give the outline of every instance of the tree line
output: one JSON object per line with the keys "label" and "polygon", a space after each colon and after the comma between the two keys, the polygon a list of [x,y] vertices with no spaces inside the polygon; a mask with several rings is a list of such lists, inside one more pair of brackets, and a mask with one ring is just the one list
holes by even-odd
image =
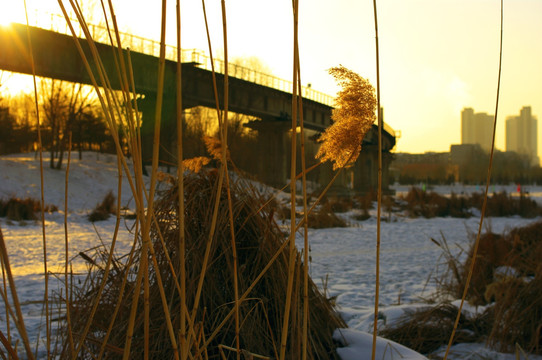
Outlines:
{"label": "tree line", "polygon": [[[83,151],[93,151],[113,153],[116,151],[110,131],[105,122],[104,114],[92,87],[59,80],[40,79],[38,83],[37,112],[34,94],[0,95],[0,155],[13,153],[38,152],[38,116],[39,118],[42,149],[50,154],[49,166],[54,169],[61,169],[68,149],[78,151],[80,159]],[[218,131],[216,110],[202,107],[186,109],[183,116],[183,150],[187,158],[208,155],[204,138],[216,136]],[[244,125],[253,119],[242,114],[230,113],[228,139],[232,160],[241,168],[250,171],[255,164],[254,151],[248,150],[258,144],[254,133]],[[176,160],[167,154],[176,154],[175,149],[167,149],[166,154],[162,154],[163,165],[174,164]],[[119,139],[126,145],[123,127],[119,122]],[[171,147],[177,146],[174,139],[170,143]],[[124,147],[125,155],[129,155],[128,148]],[[164,131],[173,135],[176,131]]]}
{"label": "tree line", "polygon": [[[444,185],[456,183],[471,184],[483,184],[486,180],[490,154],[475,146],[469,155],[459,159],[454,157],[452,152],[416,154],[400,153],[394,154],[394,160],[391,165],[391,171],[396,182],[405,185],[417,184],[422,183],[436,185]],[[508,184],[512,183],[525,184],[542,183],[542,169],[538,166],[532,166],[532,159],[525,155],[509,151],[505,152],[496,150],[493,159],[491,178],[492,184]]]}
{"label": "tree line", "polygon": [[61,169],[64,155],[68,149],[71,136],[71,149],[80,151],[89,150],[109,151],[113,149],[108,131],[103,120],[103,114],[91,88],[87,86],[58,80],[42,79],[38,82],[37,100],[33,94],[21,93],[17,95],[0,96],[0,154],[38,151],[38,121],[40,125],[42,148],[50,153],[50,168]]}

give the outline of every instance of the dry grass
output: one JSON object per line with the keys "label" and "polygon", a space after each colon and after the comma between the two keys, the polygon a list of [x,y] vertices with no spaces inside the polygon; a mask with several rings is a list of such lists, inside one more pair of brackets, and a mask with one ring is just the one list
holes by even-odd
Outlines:
{"label": "dry grass", "polygon": [[331,211],[335,213],[344,213],[350,210],[354,207],[354,202],[352,198],[348,197],[336,197],[334,198],[330,198],[328,201],[328,207],[329,205]]}
{"label": "dry grass", "polygon": [[[512,195],[505,192],[494,193],[494,194],[488,198],[487,203],[486,216],[493,216],[495,217],[519,215],[526,218],[533,218],[542,215],[542,210],[534,200],[522,193],[519,197],[513,197]],[[483,198],[483,194],[475,193],[469,197],[469,203],[474,207],[481,209]]]}
{"label": "dry grass", "polygon": [[[241,348],[252,353],[277,357],[284,306],[288,264],[287,251],[283,249],[284,237],[268,213],[258,212],[263,202],[244,185],[232,183],[231,190],[235,236],[239,269],[237,273],[240,293],[246,293],[279,250],[278,256],[262,277],[241,301],[239,309],[241,322],[240,333]],[[226,191],[222,191],[217,227],[211,250],[211,258],[205,279],[198,313],[195,319],[196,337],[189,346],[193,354],[204,348],[209,358],[219,357],[219,345],[235,347],[235,326],[233,317],[229,317],[233,307],[233,260]],[[186,252],[188,308],[192,308],[206,248],[212,201],[216,191],[217,171],[202,171],[185,179]],[[98,354],[116,304],[120,298],[120,307],[105,352],[109,358],[119,358],[125,343],[127,325],[137,271],[125,265],[126,259],[118,259],[114,263],[88,337],[84,341],[88,354]],[[163,193],[154,208],[158,226],[153,228],[151,237],[163,284],[169,304],[172,323],[178,329],[180,308],[177,284],[171,269],[179,269],[178,242],[178,201],[177,186]],[[311,306],[310,316],[309,359],[336,359],[331,335],[334,329],[346,325],[311,280],[309,294]],[[151,358],[171,358],[173,354],[169,341],[162,308],[158,294],[155,269],[150,271],[150,314]],[[72,312],[73,330],[76,339],[87,319],[88,312],[103,275],[102,267],[90,264],[89,272],[83,286],[75,289]],[[296,358],[301,347],[301,317],[302,281],[295,282],[287,358]],[[144,330],[143,311],[141,298],[132,343],[132,354],[142,353]],[[298,254],[295,269],[298,278],[302,273],[302,264]],[[128,281],[123,295],[121,286],[127,273]],[[67,349],[58,349],[62,359],[68,355]],[[141,262],[141,253],[139,248],[135,260],[136,265]],[[92,256],[98,264],[104,255]],[[159,233],[164,238],[165,248],[160,244]],[[172,264],[170,268],[166,254],[171,258]],[[210,338],[214,330],[219,330],[214,337]],[[209,344],[204,346],[206,338]]]}
{"label": "dry grass", "polygon": [[[459,218],[467,218],[472,216],[471,210],[474,208],[481,210],[484,196],[480,193],[474,193],[467,196],[463,196],[452,193],[450,198],[431,191],[425,191],[419,188],[412,187],[406,195],[400,198],[406,202],[405,209],[410,217],[416,217],[422,216],[428,218],[449,216]],[[488,197],[486,211],[486,216],[499,217],[518,215],[528,218],[532,218],[537,216],[542,215],[542,210],[534,200],[529,198],[523,194],[519,197],[515,197],[505,192],[498,192]]]}
{"label": "dry grass", "polygon": [[332,209],[332,203],[324,204],[317,209],[313,211],[308,214],[308,227],[316,229],[326,228],[341,227],[346,227],[347,223],[343,219],[336,215]]}
{"label": "dry grass", "polygon": [[[539,260],[542,256],[542,221],[525,227],[512,229],[509,233],[500,235],[489,232],[480,237],[475,265],[466,299],[473,305],[489,305],[485,312],[473,318],[461,315],[454,343],[461,342],[486,341],[493,347],[502,352],[514,352],[518,345],[529,353],[542,354],[542,267]],[[441,303],[426,310],[409,314],[393,327],[382,331],[381,335],[388,337],[423,353],[431,352],[448,341],[453,318],[457,316],[457,307]],[[444,238],[441,242],[433,241],[443,248],[448,267],[448,271],[439,286],[440,296],[456,298],[461,297],[471,265],[473,246],[468,250],[468,259],[462,263],[458,260],[458,255],[452,256]]]}
{"label": "dry grass", "polygon": [[111,214],[116,214],[117,211],[115,202],[116,198],[110,190],[104,197],[101,203],[97,204],[93,210],[88,217],[89,221],[93,222],[107,220]]}
{"label": "dry grass", "polygon": [[[33,220],[37,220],[36,213],[40,213],[41,209],[40,201],[29,197],[20,199],[21,198],[13,197],[6,200],[0,199],[0,217],[5,217],[9,219],[14,221]],[[53,205],[46,205],[44,211],[49,213],[58,211],[57,207]]]}
{"label": "dry grass", "polygon": [[[443,303],[436,306],[421,310],[406,313],[393,327],[382,330],[379,335],[402,344],[421,353],[426,354],[433,352],[443,345],[447,344],[454,325],[458,310],[456,306],[447,303]],[[461,315],[454,343],[460,343],[481,341],[490,330],[489,315],[485,313],[473,318]]]}
{"label": "dry grass", "polygon": [[452,194],[450,198],[438,194],[434,192],[427,192],[413,186],[406,195],[401,197],[401,199],[407,202],[406,208],[408,215],[412,217],[417,217],[422,216],[427,218],[448,216],[464,218],[472,216],[469,211],[470,207],[466,198]]}
{"label": "dry grass", "polygon": [[368,192],[358,197],[357,200],[359,204],[359,206],[362,212],[360,215],[355,216],[356,221],[357,220],[362,220],[360,221],[366,220],[370,218],[369,210],[373,208],[373,202],[376,201],[377,195],[375,192],[371,191]]}

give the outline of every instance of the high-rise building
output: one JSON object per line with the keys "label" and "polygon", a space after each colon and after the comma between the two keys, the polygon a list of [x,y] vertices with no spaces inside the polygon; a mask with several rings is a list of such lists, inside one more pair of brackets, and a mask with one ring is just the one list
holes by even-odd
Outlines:
{"label": "high-rise building", "polygon": [[462,144],[479,144],[484,151],[489,152],[491,148],[493,129],[493,125],[494,119],[493,115],[489,115],[486,113],[474,113],[473,108],[464,108],[461,115],[461,118]]}
{"label": "high-rise building", "polygon": [[539,165],[537,135],[537,118],[532,115],[532,111],[530,106],[526,106],[521,109],[519,116],[509,116],[506,120],[506,151],[512,151],[529,156],[532,165]]}

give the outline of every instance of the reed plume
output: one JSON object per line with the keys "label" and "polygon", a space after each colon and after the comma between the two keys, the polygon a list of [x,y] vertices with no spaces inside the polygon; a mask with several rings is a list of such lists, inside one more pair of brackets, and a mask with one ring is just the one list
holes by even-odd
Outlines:
{"label": "reed plume", "polygon": [[341,65],[328,70],[342,88],[338,93],[332,115],[333,124],[322,134],[318,140],[322,144],[316,156],[323,162],[328,160],[333,161],[333,170],[353,164],[357,159],[361,150],[362,141],[376,119],[376,102],[375,90],[368,80]]}

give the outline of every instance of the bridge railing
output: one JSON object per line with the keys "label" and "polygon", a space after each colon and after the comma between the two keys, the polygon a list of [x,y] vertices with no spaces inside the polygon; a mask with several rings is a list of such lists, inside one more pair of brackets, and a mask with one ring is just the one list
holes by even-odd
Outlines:
{"label": "bridge railing", "polygon": [[[293,92],[293,82],[271,75],[267,74],[239,65],[232,63],[228,63],[228,75],[240,79],[286,92]],[[122,47],[125,48],[129,47],[131,51],[139,52],[158,57],[160,54],[160,42],[145,38],[135,35],[121,32],[119,35]],[[64,17],[58,14],[45,14],[42,12],[37,12],[32,18],[31,25],[61,33],[71,35],[68,25]],[[210,57],[207,56],[204,51],[196,49],[182,49],[181,54],[181,61],[194,63],[201,68],[208,70],[212,70],[212,63]],[[313,89],[310,87],[303,86],[301,95],[305,98],[330,106],[334,105],[334,97]],[[89,31],[94,41],[101,43],[110,44],[109,35],[106,26],[100,25],[88,24]],[[177,51],[176,47],[170,45],[166,45],[165,58],[176,62],[177,58]],[[214,70],[218,73],[225,74],[225,63],[222,59],[213,58],[214,66]],[[84,33],[77,19],[70,19],[78,37],[84,38]]]}

